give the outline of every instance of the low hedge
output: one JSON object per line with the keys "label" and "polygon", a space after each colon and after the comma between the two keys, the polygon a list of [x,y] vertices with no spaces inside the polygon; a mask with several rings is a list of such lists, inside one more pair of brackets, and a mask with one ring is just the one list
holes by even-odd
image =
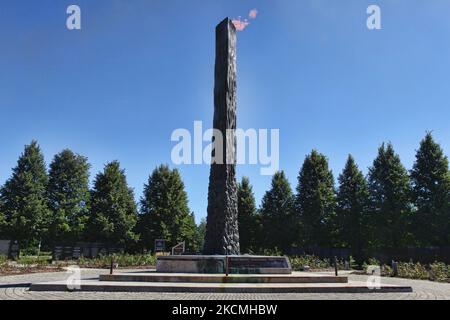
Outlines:
{"label": "low hedge", "polygon": [[0,269],[4,268],[7,264],[7,257],[3,255],[0,255]]}
{"label": "low hedge", "polygon": [[[450,282],[450,265],[440,262],[436,262],[429,264],[422,264],[418,262],[415,263],[411,261],[409,262],[397,262],[397,277],[409,279],[427,280],[443,282]],[[382,263],[381,268],[381,276],[394,276],[394,272],[393,267]],[[380,266],[380,263],[375,259],[369,259],[369,261],[362,266],[365,271],[369,265],[375,265]]]}
{"label": "low hedge", "polygon": [[[315,270],[334,269],[334,262],[330,259],[322,259],[316,256],[312,255],[304,255],[302,256],[291,256],[289,257],[291,264],[292,269],[296,271],[300,271],[304,270],[306,266],[311,270]],[[337,260],[338,268],[342,270],[356,267],[355,262],[351,256],[349,260],[347,266],[344,260]]]}
{"label": "low hedge", "polygon": [[293,256],[289,257],[292,269],[296,271],[303,271],[306,266],[310,268],[311,269],[327,269],[332,267],[328,259],[321,259],[315,256],[310,255],[306,255],[304,256]]}
{"label": "low hedge", "polygon": [[[427,280],[443,282],[450,282],[450,265],[440,262],[435,262],[431,264],[424,264],[411,262],[397,262],[397,277],[410,279]],[[291,256],[289,257],[293,271],[303,271],[307,265],[312,270],[316,270],[331,269],[335,267],[330,259],[322,259],[312,255],[306,255],[302,256]],[[381,266],[381,275],[387,277],[391,277],[395,275],[392,266],[385,264],[381,264],[378,260],[371,258],[361,266],[365,272],[369,266]],[[344,261],[338,260],[338,268],[341,270],[345,269]],[[355,268],[354,262],[350,257],[350,267]]]}
{"label": "low hedge", "polygon": [[152,266],[156,266],[156,257],[152,255],[146,255],[140,254],[136,255],[126,254],[122,254],[118,255],[109,256],[111,255],[100,256],[96,258],[89,259],[82,257],[78,260],[77,264],[81,267],[94,268],[108,268],[111,263],[111,258],[113,257],[115,263],[117,263],[119,267],[133,267]]}
{"label": "low hedge", "polygon": [[47,265],[51,263],[52,257],[43,255],[43,256],[36,257],[38,256],[20,256],[17,260],[17,264],[22,265],[28,266],[35,265],[43,266]]}

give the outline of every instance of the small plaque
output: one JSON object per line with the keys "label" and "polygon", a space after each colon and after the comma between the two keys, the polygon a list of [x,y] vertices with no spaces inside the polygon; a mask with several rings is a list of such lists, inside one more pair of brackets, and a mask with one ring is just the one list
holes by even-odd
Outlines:
{"label": "small plaque", "polygon": [[165,243],[166,241],[163,239],[156,239],[155,242],[155,253],[158,252],[164,252],[165,250],[165,246],[166,248]]}

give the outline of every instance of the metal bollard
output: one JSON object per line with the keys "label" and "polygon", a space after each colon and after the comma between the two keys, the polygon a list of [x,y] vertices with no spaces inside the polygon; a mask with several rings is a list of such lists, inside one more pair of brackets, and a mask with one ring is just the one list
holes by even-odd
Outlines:
{"label": "metal bollard", "polygon": [[113,273],[114,265],[114,258],[112,255],[111,259],[110,268],[110,275],[114,274]]}
{"label": "metal bollard", "polygon": [[338,257],[334,256],[334,262],[335,272],[335,276],[338,276],[338,269],[337,258]]}
{"label": "metal bollard", "polygon": [[230,257],[226,256],[225,261],[226,276],[228,277],[229,273],[229,258]]}

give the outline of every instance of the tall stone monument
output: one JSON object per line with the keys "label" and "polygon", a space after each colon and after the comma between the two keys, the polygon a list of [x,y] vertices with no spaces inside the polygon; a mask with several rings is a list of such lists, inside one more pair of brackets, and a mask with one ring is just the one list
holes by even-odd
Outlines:
{"label": "tall stone monument", "polygon": [[203,253],[211,255],[237,255],[240,254],[238,225],[237,185],[235,176],[236,166],[236,139],[235,135],[236,125],[236,28],[230,19],[226,17],[216,28],[215,86],[214,91],[214,112],[213,127],[216,131],[221,133],[221,137],[214,136],[212,159],[209,182],[206,237]]}
{"label": "tall stone monument", "polygon": [[231,20],[227,18],[216,27],[216,49],[213,128],[214,130],[212,160],[209,180],[207,225],[203,255],[184,255],[158,256],[156,270],[161,273],[236,274],[250,273],[257,274],[291,274],[291,266],[287,257],[276,257],[240,255],[238,224],[237,185],[235,176],[236,162],[236,29]]}

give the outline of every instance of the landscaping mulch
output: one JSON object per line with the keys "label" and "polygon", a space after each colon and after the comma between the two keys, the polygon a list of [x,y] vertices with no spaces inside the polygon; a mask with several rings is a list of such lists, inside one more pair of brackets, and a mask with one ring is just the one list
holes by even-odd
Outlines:
{"label": "landscaping mulch", "polygon": [[0,268],[0,276],[22,275],[24,274],[43,273],[57,272],[61,272],[65,271],[63,267],[57,266],[47,266],[25,267],[16,267],[6,266],[8,267],[4,267]]}

